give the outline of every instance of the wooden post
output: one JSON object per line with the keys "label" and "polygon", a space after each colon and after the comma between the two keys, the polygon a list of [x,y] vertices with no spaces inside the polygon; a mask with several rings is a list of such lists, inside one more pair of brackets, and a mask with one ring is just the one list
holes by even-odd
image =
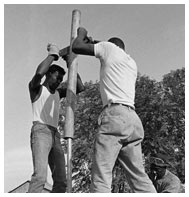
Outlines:
{"label": "wooden post", "polygon": [[77,10],[73,10],[72,15],[71,35],[70,46],[69,51],[68,80],[67,90],[66,101],[67,99],[66,115],[64,137],[67,141],[68,146],[67,151],[67,192],[70,193],[72,192],[72,145],[72,141],[74,133],[74,114],[76,98],[76,89],[77,73],[77,69],[78,65],[77,60],[77,55],[75,55],[72,51],[72,45],[73,41],[77,36],[77,30],[80,26],[81,11]]}

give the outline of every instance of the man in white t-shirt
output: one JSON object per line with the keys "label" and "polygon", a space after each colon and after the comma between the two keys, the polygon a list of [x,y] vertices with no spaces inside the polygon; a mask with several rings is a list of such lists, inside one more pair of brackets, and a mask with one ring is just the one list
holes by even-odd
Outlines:
{"label": "man in white t-shirt", "polygon": [[[29,90],[32,107],[33,115],[33,123],[31,131],[31,138],[30,138],[32,154],[33,164],[33,172],[29,186],[28,193],[41,193],[44,187],[47,177],[47,168],[49,163],[49,165],[52,173],[53,185],[51,193],[66,193],[66,174],[64,152],[61,146],[60,138],[60,134],[57,129],[59,120],[59,110],[60,98],[66,97],[67,87],[59,87],[63,79],[65,72],[63,68],[53,63],[53,61],[57,61],[59,58],[59,48],[55,45],[49,44],[47,48],[48,52],[48,56],[39,64],[34,75],[32,79],[29,83]],[[77,94],[85,89],[79,75],[77,75]],[[68,65],[68,60],[67,56],[63,57]],[[45,81],[42,84],[42,80],[45,75]]]}
{"label": "man in white t-shirt", "polygon": [[144,130],[141,121],[135,111],[134,105],[135,91],[135,84],[137,76],[137,67],[135,62],[125,51],[125,47],[123,41],[118,38],[112,38],[107,41],[109,42],[103,42],[95,43],[87,37],[87,31],[81,27],[78,30],[78,36],[74,41],[72,47],[73,52],[77,54],[96,56],[101,61],[100,78],[100,91],[103,104],[103,110],[99,117],[98,124],[99,122],[99,130],[96,137],[94,152],[92,171],[92,177],[91,192],[96,193],[107,193],[111,192],[112,172],[114,166],[117,159],[119,160],[126,172],[131,189],[135,192],[142,193],[146,192],[151,193],[157,193],[151,181],[145,172],[143,164],[141,148],[141,143],[144,137]]}

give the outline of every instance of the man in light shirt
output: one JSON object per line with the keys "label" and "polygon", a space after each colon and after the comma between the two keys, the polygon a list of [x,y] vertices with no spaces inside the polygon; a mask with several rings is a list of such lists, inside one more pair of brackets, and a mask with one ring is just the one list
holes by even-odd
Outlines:
{"label": "man in light shirt", "polygon": [[119,160],[125,170],[131,188],[134,192],[143,193],[145,192],[152,193],[156,191],[151,181],[145,172],[143,164],[141,148],[141,143],[144,137],[144,130],[141,121],[135,111],[134,103],[135,93],[135,84],[137,76],[137,67],[135,62],[125,51],[125,47],[123,41],[120,39],[115,37],[108,40],[108,42],[100,42],[96,43],[88,38],[86,29],[80,27],[78,30],[78,36],[74,41],[72,47],[73,53],[94,56],[99,59],[101,64],[100,73],[100,91],[103,104],[103,110],[98,119],[99,129],[96,138],[94,152],[92,171],[92,177],[91,192],[96,193],[111,193],[112,173],[113,168],[117,159]]}
{"label": "man in light shirt", "polygon": [[[59,86],[63,79],[65,72],[63,68],[55,64],[51,64],[55,61],[59,59],[59,48],[55,45],[49,44],[47,48],[48,52],[48,56],[40,63],[32,79],[29,83],[29,87],[30,97],[32,105],[33,117],[33,125],[31,131],[31,146],[33,162],[34,171],[32,175],[31,180],[29,187],[28,193],[41,193],[43,189],[46,182],[47,176],[47,167],[49,163],[52,174],[53,183],[53,187],[51,193],[66,193],[66,181],[65,162],[64,153],[60,141],[60,134],[57,129],[59,120],[59,103],[61,98],[66,97],[66,93],[67,89],[64,87],[59,87]],[[81,80],[79,74],[77,77],[77,93],[78,93],[84,90],[84,87]],[[41,83],[42,79],[45,75],[46,77],[42,85]],[[67,56],[64,56],[65,60],[68,60]]]}
{"label": "man in light shirt", "polygon": [[168,158],[165,154],[161,154],[159,153],[151,157],[150,160],[151,165],[150,166],[150,172],[149,176],[151,179],[157,191],[157,193],[181,193],[182,191],[182,187],[180,179],[174,174],[167,169],[169,166]]}

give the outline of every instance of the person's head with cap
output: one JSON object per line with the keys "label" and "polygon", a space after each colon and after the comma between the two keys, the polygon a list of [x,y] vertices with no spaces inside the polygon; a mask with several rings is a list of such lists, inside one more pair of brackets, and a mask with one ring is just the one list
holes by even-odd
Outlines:
{"label": "person's head with cap", "polygon": [[169,166],[168,158],[169,157],[164,154],[159,153],[150,157],[150,170],[158,177],[156,178],[160,178],[164,176],[166,171],[167,166]]}

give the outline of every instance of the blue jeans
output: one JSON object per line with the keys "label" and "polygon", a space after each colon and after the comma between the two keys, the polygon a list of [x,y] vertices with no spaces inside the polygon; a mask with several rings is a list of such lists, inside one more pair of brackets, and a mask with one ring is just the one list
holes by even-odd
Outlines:
{"label": "blue jeans", "polygon": [[53,187],[51,193],[65,193],[66,191],[66,179],[65,162],[64,153],[60,143],[60,135],[57,130],[56,128],[37,122],[38,123],[35,122],[32,127],[31,132],[31,146],[33,162],[34,172],[31,178],[31,181],[29,187],[28,193],[41,193],[43,189],[46,182],[47,176],[47,170],[48,164],[49,164],[52,174],[53,183]]}
{"label": "blue jeans", "polygon": [[144,193],[157,193],[151,181],[145,171],[143,164],[141,147],[141,143],[144,136],[144,132],[143,127],[141,121],[135,111],[128,107],[120,105],[112,105],[104,109],[99,117],[99,130],[97,134],[95,143],[93,161],[92,172],[92,176],[91,193],[111,193],[112,171],[117,158],[122,165],[126,173],[127,178],[130,186],[133,192]]}

